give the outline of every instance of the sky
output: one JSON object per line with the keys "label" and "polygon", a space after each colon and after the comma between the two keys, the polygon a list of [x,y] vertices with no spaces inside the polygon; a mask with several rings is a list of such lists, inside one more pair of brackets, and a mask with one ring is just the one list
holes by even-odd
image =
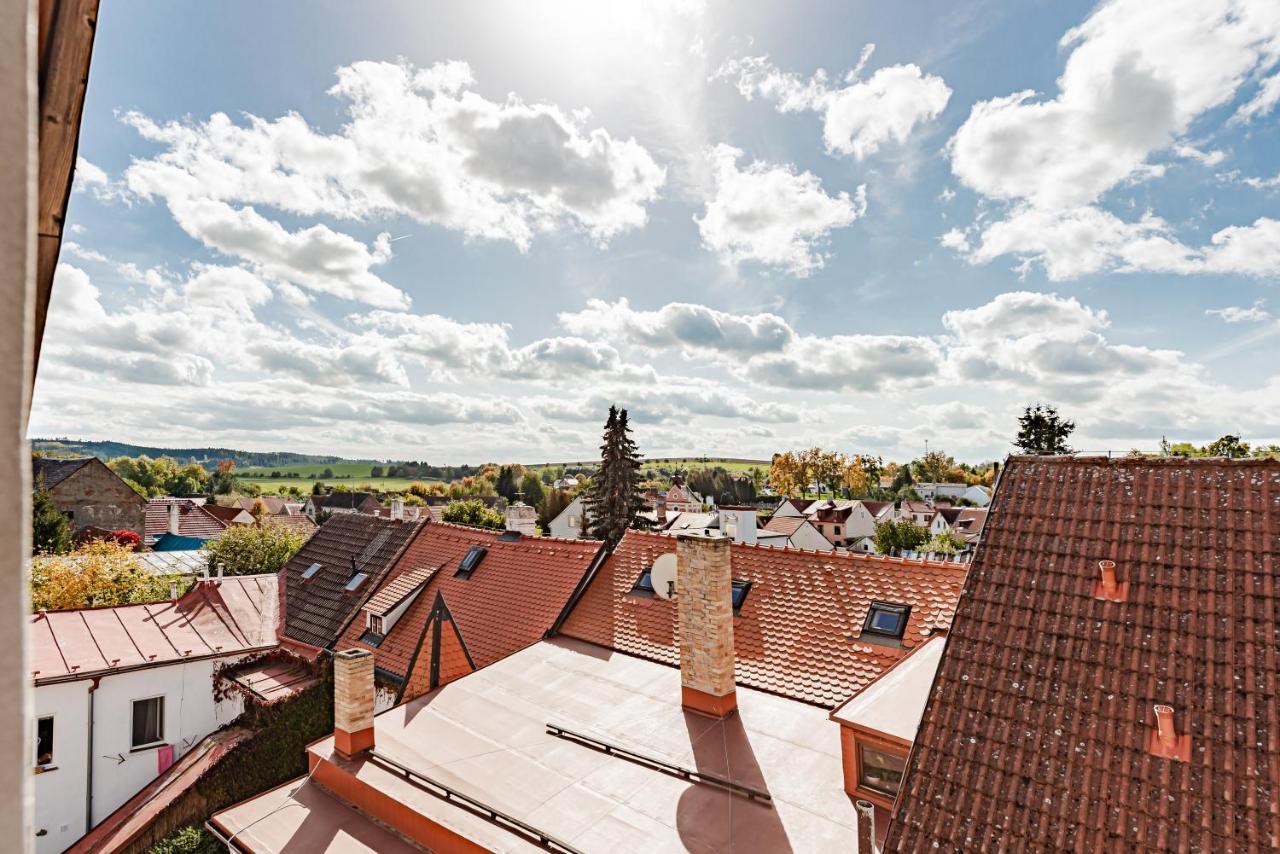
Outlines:
{"label": "sky", "polygon": [[1154,450],[1162,438],[1203,442],[1231,432],[1256,442],[1280,441],[1280,12],[1274,0],[1059,2],[601,2],[349,3],[159,2],[104,6],[98,26],[74,183],[28,434],[459,463],[572,461],[594,456],[609,405],[628,408],[642,454],[753,457],[814,445],[902,460],[936,448],[973,462],[1007,455],[1022,406],[1048,402],[1078,424],[1072,444],[1084,452]]}

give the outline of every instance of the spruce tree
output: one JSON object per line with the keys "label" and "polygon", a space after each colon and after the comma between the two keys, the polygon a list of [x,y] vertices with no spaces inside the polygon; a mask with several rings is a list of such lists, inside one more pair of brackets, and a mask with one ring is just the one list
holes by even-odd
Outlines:
{"label": "spruce tree", "polygon": [[643,506],[643,498],[639,488],[640,472],[640,458],[636,444],[630,437],[627,412],[611,405],[604,432],[604,440],[601,446],[601,464],[584,498],[585,512],[590,524],[590,535],[606,542],[611,549],[618,543]]}
{"label": "spruce tree", "polygon": [[1073,453],[1072,448],[1067,444],[1067,440],[1076,427],[1074,422],[1060,417],[1055,407],[1038,404],[1033,407],[1027,406],[1019,420],[1019,431],[1014,443],[1023,454],[1046,455],[1060,455]]}
{"label": "spruce tree", "polygon": [[56,506],[51,494],[41,486],[33,495],[32,514],[32,541],[33,551],[38,554],[64,554],[71,549],[71,533],[67,518]]}

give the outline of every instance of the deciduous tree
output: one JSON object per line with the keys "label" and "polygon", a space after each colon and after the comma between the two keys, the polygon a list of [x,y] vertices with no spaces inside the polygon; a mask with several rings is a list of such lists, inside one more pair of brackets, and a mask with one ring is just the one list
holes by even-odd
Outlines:
{"label": "deciduous tree", "polygon": [[169,597],[169,578],[152,573],[137,561],[132,549],[110,540],[94,540],[75,551],[34,561],[31,572],[31,596],[33,610],[55,610],[161,601]]}
{"label": "deciduous tree", "polygon": [[443,521],[461,525],[498,530],[505,530],[505,517],[500,513],[488,507],[484,502],[477,498],[472,499],[452,501],[442,510],[442,517]]}
{"label": "deciduous tree", "polygon": [[33,494],[32,517],[32,547],[35,554],[63,554],[71,549],[71,532],[67,518],[56,506],[52,497],[47,490],[40,488]]}
{"label": "deciduous tree", "polygon": [[294,529],[268,520],[260,526],[234,525],[227,528],[218,538],[207,541],[202,548],[211,571],[215,571],[219,563],[223,564],[225,573],[229,575],[242,575],[276,573],[305,542],[305,538]]}

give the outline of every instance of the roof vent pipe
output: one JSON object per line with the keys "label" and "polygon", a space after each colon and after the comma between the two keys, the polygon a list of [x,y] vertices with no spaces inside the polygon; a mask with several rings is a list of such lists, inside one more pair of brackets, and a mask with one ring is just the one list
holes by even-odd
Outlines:
{"label": "roof vent pipe", "polygon": [[176,579],[171,579],[169,583],[169,596],[171,600],[178,600],[178,583]]}
{"label": "roof vent pipe", "polygon": [[1167,750],[1171,750],[1176,746],[1177,736],[1173,722],[1173,707],[1163,704],[1158,704],[1153,707],[1156,718],[1158,742]]}
{"label": "roof vent pipe", "polygon": [[875,827],[875,807],[869,800],[859,799],[855,802],[857,835],[857,851],[861,854],[877,854]]}
{"label": "roof vent pipe", "polygon": [[225,563],[220,561],[217,565],[217,580],[219,584],[222,582],[224,574],[225,567]]}
{"label": "roof vent pipe", "polygon": [[1155,704],[1153,708],[1155,719],[1155,726],[1150,735],[1148,747],[1150,753],[1161,758],[1186,762],[1190,761],[1190,733],[1179,735],[1175,728],[1173,707],[1165,704]]}
{"label": "roof vent pipe", "polygon": [[1127,599],[1128,582],[1120,582],[1117,577],[1115,561],[1109,560],[1099,560],[1099,567],[1100,577],[1094,592],[1095,598],[1111,601],[1121,602]]}

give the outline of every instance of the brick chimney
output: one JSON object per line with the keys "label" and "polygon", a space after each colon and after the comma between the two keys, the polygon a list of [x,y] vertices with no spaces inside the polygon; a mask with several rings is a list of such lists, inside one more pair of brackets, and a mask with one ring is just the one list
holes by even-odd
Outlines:
{"label": "brick chimney", "polygon": [[342,758],[349,759],[374,747],[374,716],[375,698],[374,675],[374,655],[367,649],[349,649],[334,654],[334,725],[335,749]]}
{"label": "brick chimney", "polygon": [[729,539],[700,533],[682,533],[677,538],[676,592],[683,708],[720,719],[736,711],[731,563]]}

